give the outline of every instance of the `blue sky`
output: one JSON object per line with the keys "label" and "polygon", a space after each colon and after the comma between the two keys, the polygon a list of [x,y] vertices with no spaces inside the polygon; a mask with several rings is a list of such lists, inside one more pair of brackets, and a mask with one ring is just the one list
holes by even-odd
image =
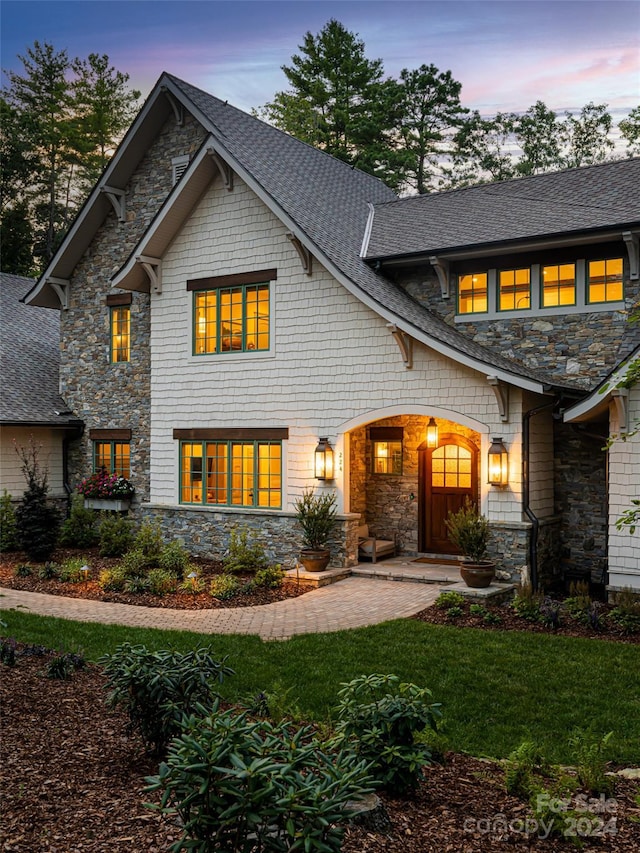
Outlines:
{"label": "blue sky", "polygon": [[36,40],[49,42],[73,56],[86,57],[90,52],[107,53],[114,67],[131,75],[131,83],[146,95],[164,69],[246,110],[263,104],[287,84],[281,68],[297,50],[306,30],[316,34],[332,16],[363,39],[369,59],[382,58],[387,75],[397,75],[401,69],[432,63],[462,83],[462,104],[490,115],[500,110],[524,111],[539,98],[558,111],[577,110],[591,100],[608,104],[616,120],[640,102],[640,0],[534,0],[459,0],[333,1],[215,0],[94,0],[1,0],[1,68],[21,70],[17,57]]}

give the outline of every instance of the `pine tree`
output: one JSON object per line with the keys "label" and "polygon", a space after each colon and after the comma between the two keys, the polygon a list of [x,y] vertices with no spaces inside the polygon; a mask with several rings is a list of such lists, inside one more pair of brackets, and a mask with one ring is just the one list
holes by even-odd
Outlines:
{"label": "pine tree", "polygon": [[46,471],[41,468],[39,458],[39,449],[32,437],[28,448],[15,446],[21,461],[21,469],[27,482],[27,488],[19,505],[16,510],[17,541],[20,548],[26,552],[29,559],[40,562],[48,560],[56,546],[60,522],[59,512],[48,502],[48,476]]}

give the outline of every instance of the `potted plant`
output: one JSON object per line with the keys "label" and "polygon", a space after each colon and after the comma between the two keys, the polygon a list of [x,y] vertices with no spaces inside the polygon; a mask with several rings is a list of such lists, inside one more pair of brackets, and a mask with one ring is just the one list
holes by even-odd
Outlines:
{"label": "potted plant", "polygon": [[445,521],[451,540],[461,552],[463,557],[460,567],[460,572],[463,580],[470,588],[485,588],[489,586],[495,575],[495,563],[487,558],[487,548],[491,533],[488,520],[478,512],[476,505],[467,498],[464,505],[456,512],[450,513]]}
{"label": "potted plant", "polygon": [[336,527],[337,523],[336,496],[334,492],[316,495],[313,489],[304,490],[303,496],[294,502],[297,519],[303,531],[303,547],[300,553],[300,561],[307,571],[323,571],[328,566],[330,558],[330,551],[327,547],[327,543]]}
{"label": "potted plant", "polygon": [[123,511],[128,509],[135,489],[132,483],[124,477],[101,470],[87,477],[78,484],[77,490],[84,498],[85,507],[93,509],[103,509],[115,511]]}

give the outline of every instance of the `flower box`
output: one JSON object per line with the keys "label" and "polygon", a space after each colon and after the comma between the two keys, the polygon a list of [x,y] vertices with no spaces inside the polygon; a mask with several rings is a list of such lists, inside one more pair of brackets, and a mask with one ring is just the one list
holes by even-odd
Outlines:
{"label": "flower box", "polygon": [[127,511],[130,507],[131,500],[127,499],[110,499],[84,498],[84,504],[85,508],[97,510],[103,510],[120,512]]}

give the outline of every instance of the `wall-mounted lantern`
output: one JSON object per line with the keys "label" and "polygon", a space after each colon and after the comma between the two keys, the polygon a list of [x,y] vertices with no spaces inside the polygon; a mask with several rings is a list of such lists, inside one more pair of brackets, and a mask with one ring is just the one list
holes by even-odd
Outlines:
{"label": "wall-mounted lantern", "polygon": [[508,485],[508,452],[501,437],[494,437],[488,452],[488,484],[495,486],[504,486]]}
{"label": "wall-mounted lantern", "polygon": [[321,480],[334,480],[334,461],[333,450],[327,437],[321,437],[314,453],[314,471],[316,479]]}
{"label": "wall-mounted lantern", "polygon": [[434,449],[438,447],[438,427],[437,423],[432,416],[429,421],[427,427],[426,438],[427,448]]}

